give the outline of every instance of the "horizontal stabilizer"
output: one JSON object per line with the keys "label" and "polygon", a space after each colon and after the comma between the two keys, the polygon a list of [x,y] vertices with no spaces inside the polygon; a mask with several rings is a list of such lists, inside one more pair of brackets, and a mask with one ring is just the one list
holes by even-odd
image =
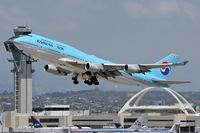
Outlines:
{"label": "horizontal stabilizer", "polygon": [[171,80],[154,80],[152,81],[157,83],[164,84],[178,84],[191,83],[190,81],[185,81]]}

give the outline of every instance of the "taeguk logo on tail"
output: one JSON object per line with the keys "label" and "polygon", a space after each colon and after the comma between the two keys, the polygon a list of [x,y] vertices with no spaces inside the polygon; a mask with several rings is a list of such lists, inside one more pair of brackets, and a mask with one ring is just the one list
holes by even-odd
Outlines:
{"label": "taeguk logo on tail", "polygon": [[[161,67],[160,69],[162,74],[164,75],[168,75],[170,71],[170,67]],[[168,64],[168,62],[162,62],[162,64]]]}

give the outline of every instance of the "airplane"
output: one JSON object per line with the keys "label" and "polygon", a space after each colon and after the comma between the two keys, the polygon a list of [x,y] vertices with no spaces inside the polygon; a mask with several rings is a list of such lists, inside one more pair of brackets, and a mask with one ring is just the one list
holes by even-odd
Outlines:
{"label": "airplane", "polygon": [[174,123],[174,124],[171,128],[171,129],[167,130],[169,129],[153,128],[149,128],[145,126],[144,117],[142,114],[133,124],[130,128],[107,128],[91,129],[86,129],[88,128],[84,129],[85,128],[81,129],[76,128],[74,129],[70,129],[70,133],[125,133],[123,132],[129,133],[133,133],[137,132],[142,133],[176,133],[178,132],[180,127],[180,123]]}
{"label": "airplane", "polygon": [[148,130],[146,129],[140,130],[128,128],[127,130],[127,128],[123,129],[124,128],[118,129],[111,129],[113,128],[109,129],[80,129],[70,130],[70,133],[126,133],[124,132],[129,133],[138,133],[136,132],[143,133],[177,133],[179,129],[179,124],[174,124],[170,130],[162,129],[148,129]]}
{"label": "airplane", "polygon": [[142,129],[140,130],[128,128],[129,129],[125,128],[119,128],[121,129],[117,128],[113,129],[112,128],[108,129],[78,129],[70,130],[70,133],[178,133],[179,127],[180,126],[176,124],[176,125],[174,124],[170,130],[164,129]]}
{"label": "airplane", "polygon": [[16,35],[4,42],[6,49],[10,48],[15,47],[24,54],[34,59],[41,59],[48,62],[44,67],[45,71],[57,75],[61,75],[65,76],[71,74],[74,85],[79,83],[78,79],[83,79],[85,84],[90,85],[99,85],[99,80],[103,79],[114,83],[121,84],[141,86],[147,86],[168,87],[172,84],[191,83],[188,81],[168,80],[169,76],[174,70],[174,66],[182,66],[187,65],[188,61],[179,62],[180,56],[176,54],[171,54],[157,62],[153,64],[117,64],[112,62],[83,52],[67,44],[62,43],[36,34],[27,33],[22,35]]}
{"label": "airplane", "polygon": [[[99,129],[101,128],[97,129],[76,129],[78,128],[74,129],[69,129],[70,133],[125,133],[123,132],[130,133],[138,133],[136,132],[143,133],[177,133],[179,132],[180,124],[181,123],[174,123],[174,124],[171,128],[171,129],[167,130],[169,129],[153,128],[143,127],[145,126],[141,123],[143,122],[139,122],[138,118],[130,128],[105,128]],[[142,124],[140,124],[138,126],[138,122]]]}

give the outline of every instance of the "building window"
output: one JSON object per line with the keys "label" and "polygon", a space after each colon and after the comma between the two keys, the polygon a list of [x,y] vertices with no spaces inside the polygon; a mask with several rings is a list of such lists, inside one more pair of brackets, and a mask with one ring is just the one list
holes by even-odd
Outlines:
{"label": "building window", "polygon": [[132,123],[136,121],[136,119],[134,118],[125,118],[124,121],[126,123]]}
{"label": "building window", "polygon": [[58,125],[47,125],[47,127],[58,127]]}
{"label": "building window", "polygon": [[45,111],[69,111],[69,108],[45,108]]}
{"label": "building window", "polygon": [[58,123],[59,121],[59,119],[57,118],[50,118],[46,119],[42,118],[40,120],[41,123]]}
{"label": "building window", "polygon": [[105,120],[107,119],[97,119],[99,120],[91,119],[77,119],[75,120],[71,120],[74,121],[89,121],[87,122],[92,121],[112,121],[110,122],[114,121],[110,119]]}

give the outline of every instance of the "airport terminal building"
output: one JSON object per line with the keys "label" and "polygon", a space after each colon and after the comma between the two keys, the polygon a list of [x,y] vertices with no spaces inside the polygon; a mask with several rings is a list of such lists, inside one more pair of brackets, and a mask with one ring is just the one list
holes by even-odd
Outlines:
{"label": "airport terminal building", "polygon": [[133,96],[121,109],[118,113],[92,113],[88,110],[76,110],[78,111],[71,110],[69,105],[47,105],[44,107],[44,111],[40,112],[35,112],[25,113],[14,111],[4,112],[4,117],[2,123],[4,128],[34,128],[32,123],[31,116],[35,116],[40,123],[41,123],[43,127],[74,127],[72,126],[81,127],[101,128],[119,126],[123,128],[127,128],[131,126],[135,121],[138,117],[143,116],[144,125],[150,128],[171,128],[174,123],[181,123],[180,132],[183,133],[188,133],[200,132],[200,114],[196,112],[193,108],[190,103],[188,103],[186,99],[176,92],[168,88],[163,88],[161,89],[172,95],[172,98],[176,99],[177,102],[173,104],[167,105],[158,104],[154,105],[141,104],[144,99],[145,95],[151,91],[156,90],[153,88],[146,88]]}
{"label": "airport terminal building", "polygon": [[[45,114],[44,115],[38,114],[34,114],[37,119],[41,122],[44,127],[66,127],[70,126],[84,127],[99,128],[103,128],[112,126],[112,127],[119,123],[125,127],[123,128],[127,128],[131,126],[140,115],[141,114],[134,114],[136,115],[128,114],[124,114],[120,116],[117,114],[111,114],[97,113],[91,114],[78,114],[75,116],[70,115],[72,114],[67,115],[63,115]],[[172,126],[175,122],[179,122],[181,123],[181,127],[180,129],[181,133],[184,132],[191,132],[191,133],[196,131],[199,130],[200,124],[200,116],[195,114],[193,115],[176,114],[176,115],[170,114],[172,115],[165,115],[163,116],[157,113],[148,113],[144,115],[144,117],[145,125],[149,127],[150,128],[171,128]],[[32,127],[32,123],[31,119],[30,119],[33,114],[25,114],[17,113],[14,111],[10,111],[12,112],[8,112],[3,123],[3,126],[7,128],[19,128]]]}

